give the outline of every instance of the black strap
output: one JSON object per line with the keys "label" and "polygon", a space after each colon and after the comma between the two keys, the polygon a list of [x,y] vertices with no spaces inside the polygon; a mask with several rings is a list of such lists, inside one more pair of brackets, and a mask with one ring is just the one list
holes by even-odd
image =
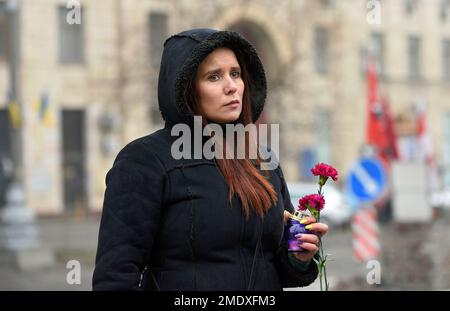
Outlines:
{"label": "black strap", "polygon": [[261,224],[261,229],[259,233],[258,240],[255,249],[251,270],[248,287],[247,290],[249,291],[254,288],[255,276],[254,276],[256,264],[256,258],[261,244],[261,240],[263,229],[263,225],[264,221],[262,221]]}

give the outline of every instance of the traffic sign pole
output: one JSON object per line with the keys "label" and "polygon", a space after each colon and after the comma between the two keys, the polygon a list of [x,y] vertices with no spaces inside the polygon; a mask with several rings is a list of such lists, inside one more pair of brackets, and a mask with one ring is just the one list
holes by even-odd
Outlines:
{"label": "traffic sign pole", "polygon": [[347,184],[347,191],[351,196],[354,203],[358,207],[352,218],[353,247],[355,258],[359,261],[366,262],[372,259],[378,258],[381,249],[379,239],[378,216],[373,203],[383,195],[386,185],[386,174],[382,162],[374,157],[361,157],[351,169],[348,175]]}
{"label": "traffic sign pole", "polygon": [[353,240],[353,247],[355,258],[359,261],[366,262],[369,260],[378,258],[380,252],[379,231],[376,210],[372,204],[368,204],[363,208],[359,209],[354,215],[352,220]]}

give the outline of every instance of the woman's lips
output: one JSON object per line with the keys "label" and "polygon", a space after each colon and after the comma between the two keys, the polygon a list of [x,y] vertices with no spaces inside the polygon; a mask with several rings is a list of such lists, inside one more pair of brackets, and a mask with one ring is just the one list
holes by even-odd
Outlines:
{"label": "woman's lips", "polygon": [[239,101],[235,100],[236,101],[232,101],[225,105],[225,107],[236,108],[234,107],[239,107],[240,103]]}

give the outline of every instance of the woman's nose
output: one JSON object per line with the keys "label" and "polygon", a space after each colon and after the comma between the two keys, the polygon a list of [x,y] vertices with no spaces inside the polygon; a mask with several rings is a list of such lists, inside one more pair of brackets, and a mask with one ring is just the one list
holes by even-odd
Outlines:
{"label": "woman's nose", "polygon": [[228,94],[236,92],[237,88],[236,81],[234,80],[230,77],[229,76],[226,80],[224,88],[226,94]]}

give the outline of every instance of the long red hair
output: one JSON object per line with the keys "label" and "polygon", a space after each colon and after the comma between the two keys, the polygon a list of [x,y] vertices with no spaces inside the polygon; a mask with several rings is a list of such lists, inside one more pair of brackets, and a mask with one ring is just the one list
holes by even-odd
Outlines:
{"label": "long red hair", "polygon": [[[277,194],[272,184],[268,181],[269,171],[265,170],[263,176],[255,165],[259,165],[263,161],[260,155],[257,137],[246,134],[244,139],[245,145],[245,155],[244,159],[239,159],[235,156],[230,159],[226,159],[226,138],[223,138],[222,142],[224,156],[221,158],[215,158],[216,163],[224,178],[229,188],[228,197],[230,205],[233,197],[235,194],[240,200],[247,219],[254,210],[262,219],[270,207],[278,201]],[[235,53],[241,68],[241,74],[245,87],[243,97],[243,105],[241,114],[236,123],[240,123],[244,126],[253,123],[252,117],[251,100],[249,93],[249,76],[244,62],[240,61],[239,55]],[[193,114],[197,114],[199,110],[196,93],[195,80],[195,75],[188,84],[186,90],[186,100]],[[257,147],[257,157],[254,164],[248,156],[250,143]],[[202,119],[203,126],[209,124],[203,115]],[[234,139],[234,150],[237,150],[237,139]]]}

